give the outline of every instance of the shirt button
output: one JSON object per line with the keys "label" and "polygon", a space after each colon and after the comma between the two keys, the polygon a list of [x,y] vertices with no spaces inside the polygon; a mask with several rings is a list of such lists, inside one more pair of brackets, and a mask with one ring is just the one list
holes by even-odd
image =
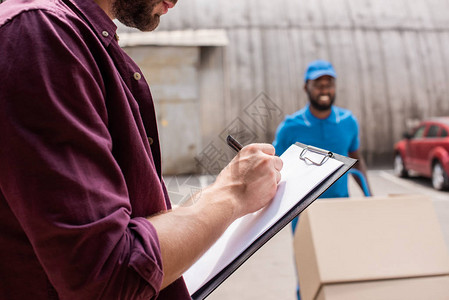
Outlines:
{"label": "shirt button", "polygon": [[133,74],[133,76],[135,80],[140,80],[141,78],[142,77],[140,73],[136,72]]}
{"label": "shirt button", "polygon": [[154,141],[151,137],[148,137],[149,144],[152,145]]}
{"label": "shirt button", "polygon": [[110,34],[106,31],[103,31],[102,34],[104,37],[108,37],[109,35]]}

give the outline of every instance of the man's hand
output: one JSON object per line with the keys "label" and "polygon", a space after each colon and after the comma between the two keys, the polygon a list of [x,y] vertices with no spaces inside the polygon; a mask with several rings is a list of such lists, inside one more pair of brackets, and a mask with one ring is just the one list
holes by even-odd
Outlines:
{"label": "man's hand", "polygon": [[275,148],[268,144],[253,144],[243,148],[224,170],[218,176],[216,182],[201,192],[199,199],[193,205],[186,207],[178,207],[166,213],[147,218],[157,230],[161,249],[164,276],[161,288],[165,287],[181,276],[201,255],[208,250],[234,220],[247,214],[257,211],[269,204],[276,192],[278,184],[281,178],[280,171],[283,165],[281,159],[275,155]]}
{"label": "man's hand", "polygon": [[281,159],[275,155],[275,150],[273,146],[268,144],[253,144],[243,148],[224,170],[220,173],[211,189],[217,189],[218,193],[228,192],[235,209],[233,219],[235,219],[258,210],[267,205],[274,196],[277,189],[277,185],[281,179],[280,170],[282,169],[283,163]]}

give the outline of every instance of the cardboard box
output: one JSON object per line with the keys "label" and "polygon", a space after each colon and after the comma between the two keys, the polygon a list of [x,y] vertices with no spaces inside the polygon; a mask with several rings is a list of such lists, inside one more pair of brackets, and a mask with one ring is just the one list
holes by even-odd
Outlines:
{"label": "cardboard box", "polygon": [[[318,299],[320,291],[330,300],[329,291],[342,288],[338,285],[356,284],[352,288],[368,282],[370,286],[380,286],[382,281],[402,279],[424,279],[431,276],[443,276],[449,274],[449,256],[431,199],[424,196],[408,196],[404,196],[349,199],[328,199],[318,200],[301,214],[294,239],[295,256],[302,300]],[[409,293],[394,299],[406,299],[413,296]],[[378,294],[375,299],[385,299],[389,295],[382,296]]]}
{"label": "cardboard box", "polygon": [[359,300],[363,299],[376,300],[396,300],[400,299],[411,300],[449,300],[449,276],[438,276],[436,277],[430,277],[380,281],[371,281],[359,283],[353,283],[329,285],[324,285],[317,296],[316,300]]}

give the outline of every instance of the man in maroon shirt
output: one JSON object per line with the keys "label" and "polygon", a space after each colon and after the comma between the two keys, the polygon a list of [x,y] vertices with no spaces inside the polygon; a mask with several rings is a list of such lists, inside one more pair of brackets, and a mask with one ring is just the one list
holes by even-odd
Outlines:
{"label": "man in maroon shirt", "polygon": [[245,147],[217,178],[216,182],[201,193],[201,199],[193,205],[172,210],[161,175],[159,142],[151,93],[140,69],[118,46],[113,18],[142,30],[152,30],[157,27],[160,17],[176,4],[176,0],[8,0],[0,5],[0,150],[0,299],[190,299],[181,274],[203,254],[235,219],[266,206],[275,194],[282,164],[271,145],[257,144]]}

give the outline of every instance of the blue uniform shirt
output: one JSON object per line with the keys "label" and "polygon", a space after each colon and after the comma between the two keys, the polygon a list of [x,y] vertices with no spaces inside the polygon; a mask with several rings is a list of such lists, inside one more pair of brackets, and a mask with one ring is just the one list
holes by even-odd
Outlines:
{"label": "blue uniform shirt", "polygon": [[[276,154],[280,155],[294,143],[299,142],[337,153],[346,156],[351,152],[358,150],[360,144],[358,124],[354,115],[348,110],[339,107],[333,106],[330,116],[325,119],[319,119],[312,115],[308,104],[307,106],[293,114],[286,117],[284,121],[279,126],[273,144],[276,150]],[[348,182],[347,175],[344,175],[323,194],[320,198],[325,198],[348,197]]]}

